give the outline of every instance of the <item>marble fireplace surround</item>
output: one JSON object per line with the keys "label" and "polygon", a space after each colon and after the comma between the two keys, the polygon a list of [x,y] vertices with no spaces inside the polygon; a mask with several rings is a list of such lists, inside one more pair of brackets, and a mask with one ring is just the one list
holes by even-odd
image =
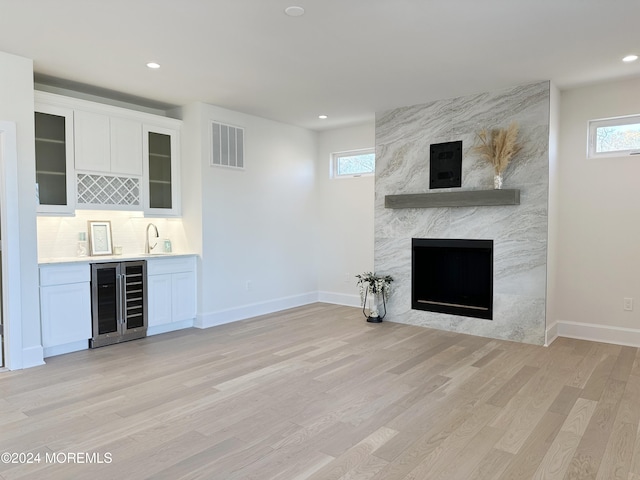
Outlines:
{"label": "marble fireplace surround", "polygon": [[[376,114],[375,237],[374,260],[376,273],[392,275],[395,279],[393,292],[389,300],[386,320],[488,337],[542,345],[545,337],[546,282],[548,218],[550,82],[541,82],[507,89],[395,109]],[[411,309],[411,238],[485,239],[494,241],[493,321]],[[505,189],[519,189],[520,203],[509,205],[471,206],[421,208],[385,208],[385,196],[489,190],[493,188],[493,169],[471,152],[477,132],[483,128],[507,127],[513,121],[518,122],[524,147],[504,174]],[[457,140],[463,140],[462,188],[429,190],[429,145]]]}

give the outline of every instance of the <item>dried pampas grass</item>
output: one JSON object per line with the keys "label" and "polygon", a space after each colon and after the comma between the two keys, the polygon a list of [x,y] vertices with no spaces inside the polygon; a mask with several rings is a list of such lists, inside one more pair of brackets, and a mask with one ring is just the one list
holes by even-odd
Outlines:
{"label": "dried pampas grass", "polygon": [[483,158],[487,160],[493,167],[496,175],[500,175],[507,167],[512,159],[522,148],[522,144],[517,142],[519,126],[514,122],[505,129],[494,129],[490,130],[484,129],[477,134],[479,144],[473,147],[473,151],[477,153]]}

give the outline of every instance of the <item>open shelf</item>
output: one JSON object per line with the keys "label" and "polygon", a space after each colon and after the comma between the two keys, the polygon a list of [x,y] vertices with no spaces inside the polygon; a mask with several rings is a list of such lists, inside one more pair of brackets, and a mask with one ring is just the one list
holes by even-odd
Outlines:
{"label": "open shelf", "polygon": [[385,195],[385,208],[391,208],[395,209],[404,208],[432,208],[455,207],[491,206],[512,205],[520,205],[520,190],[516,189],[502,189],[498,190],[474,190],[430,193],[416,194]]}

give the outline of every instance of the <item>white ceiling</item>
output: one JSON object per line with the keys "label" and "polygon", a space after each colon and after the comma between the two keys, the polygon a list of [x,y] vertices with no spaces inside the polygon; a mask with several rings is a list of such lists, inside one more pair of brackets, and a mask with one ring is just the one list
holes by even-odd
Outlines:
{"label": "white ceiling", "polygon": [[[0,0],[0,50],[33,59],[36,73],[175,105],[200,101],[317,130],[373,120],[375,111],[549,79],[563,88],[625,76],[640,76],[640,61],[625,65],[620,58],[629,53],[640,53],[640,0],[106,0]],[[285,15],[284,8],[291,5],[304,6],[306,15],[294,19]],[[144,65],[153,60],[163,66],[155,72]],[[318,120],[319,113],[329,115],[327,120]]]}

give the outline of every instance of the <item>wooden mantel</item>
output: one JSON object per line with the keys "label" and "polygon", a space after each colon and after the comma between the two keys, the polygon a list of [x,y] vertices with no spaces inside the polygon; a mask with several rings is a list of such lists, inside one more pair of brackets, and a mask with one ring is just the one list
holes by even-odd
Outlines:
{"label": "wooden mantel", "polygon": [[391,208],[395,209],[404,208],[431,208],[454,207],[492,206],[511,205],[520,205],[520,189],[494,189],[492,190],[474,190],[413,194],[389,195],[385,195],[385,208]]}

